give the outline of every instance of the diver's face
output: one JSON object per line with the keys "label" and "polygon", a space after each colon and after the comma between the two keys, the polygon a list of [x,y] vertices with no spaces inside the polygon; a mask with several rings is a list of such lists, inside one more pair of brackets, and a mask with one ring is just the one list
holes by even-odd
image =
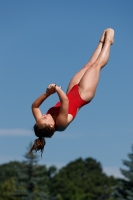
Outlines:
{"label": "diver's face", "polygon": [[49,114],[42,114],[42,116],[37,120],[37,124],[42,125],[48,125],[52,127],[53,127],[55,123],[51,115]]}

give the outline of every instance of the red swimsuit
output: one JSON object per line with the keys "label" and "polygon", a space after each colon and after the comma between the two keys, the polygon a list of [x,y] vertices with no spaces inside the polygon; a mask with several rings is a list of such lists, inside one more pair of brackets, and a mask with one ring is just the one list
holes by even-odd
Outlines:
{"label": "red swimsuit", "polygon": [[[68,113],[72,115],[74,119],[76,115],[78,110],[80,109],[78,108],[80,108],[86,104],[90,103],[85,101],[80,97],[78,89],[78,84],[77,84],[69,91],[70,92],[66,94],[69,100],[69,104]],[[58,102],[57,104],[49,109],[46,114],[51,114],[51,115],[55,114],[56,118],[57,117],[59,113],[60,105],[62,103]]]}

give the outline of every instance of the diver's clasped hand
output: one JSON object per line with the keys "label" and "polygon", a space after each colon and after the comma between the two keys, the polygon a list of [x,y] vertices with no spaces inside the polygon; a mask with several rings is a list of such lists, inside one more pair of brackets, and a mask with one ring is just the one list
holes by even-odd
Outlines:
{"label": "diver's clasped hand", "polygon": [[57,86],[56,84],[51,84],[47,87],[46,92],[49,96],[50,95],[56,93],[58,89],[61,89],[61,86]]}

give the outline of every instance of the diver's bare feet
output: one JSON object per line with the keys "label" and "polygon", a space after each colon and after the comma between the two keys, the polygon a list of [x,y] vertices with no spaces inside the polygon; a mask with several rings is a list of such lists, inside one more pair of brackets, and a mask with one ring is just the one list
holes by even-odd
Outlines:
{"label": "diver's bare feet", "polygon": [[110,28],[108,28],[107,30],[106,28],[105,36],[105,40],[109,41],[111,45],[114,43],[114,30]]}
{"label": "diver's bare feet", "polygon": [[104,43],[105,39],[105,34],[107,29],[105,30],[104,30],[101,37],[99,42]]}

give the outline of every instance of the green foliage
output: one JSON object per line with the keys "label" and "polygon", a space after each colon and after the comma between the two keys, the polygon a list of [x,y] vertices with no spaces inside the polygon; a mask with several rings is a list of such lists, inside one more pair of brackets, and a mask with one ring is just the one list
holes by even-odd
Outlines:
{"label": "green foliage", "polygon": [[133,145],[132,147],[132,153],[129,153],[128,156],[129,160],[123,160],[123,164],[129,169],[120,169],[120,170],[124,177],[125,175],[125,180],[121,179],[119,179],[119,183],[118,186],[115,187],[113,193],[112,192],[112,197],[115,197],[116,200],[133,200]]}
{"label": "green foliage", "polygon": [[9,163],[1,165],[0,168],[0,200],[4,200],[2,199],[9,200],[16,200],[16,198],[14,197],[12,197],[12,195],[15,191],[16,187],[15,186],[15,182],[14,178],[17,174],[17,170],[21,167],[21,163],[17,162],[9,162]]}
{"label": "green foliage", "polygon": [[[16,187],[16,191],[13,196],[16,197],[20,198],[22,200],[44,200],[49,200],[50,198],[49,194],[48,193],[48,188],[44,184],[45,178],[47,181],[47,177],[45,176],[46,172],[45,173],[46,168],[44,167],[40,167],[38,164],[38,157],[37,155],[32,153],[30,154],[26,153],[25,155],[25,159],[26,159],[22,164],[22,168],[19,169],[16,178],[15,176]],[[31,148],[31,144],[30,143],[29,149]]]}
{"label": "green foliage", "polygon": [[0,185],[0,200],[6,199],[7,200],[16,200],[16,198],[12,198],[11,196],[12,194],[15,190],[15,186],[14,179],[13,178],[9,178],[9,179],[5,181],[1,184]]}
{"label": "green foliage", "polygon": [[[27,154],[26,152],[25,157],[25,161],[21,162],[10,162],[6,164],[0,165],[0,200],[42,200],[40,199],[47,200],[54,200],[58,199],[49,194],[49,190],[47,186],[47,182],[48,182],[50,177],[52,177],[56,168],[54,167],[47,169],[46,166],[42,166],[38,165],[38,158],[37,154]],[[30,143],[29,149],[31,148],[31,144]]]}
{"label": "green foliage", "polygon": [[20,167],[21,169],[22,164],[19,162],[16,161],[12,162],[8,162],[10,163],[0,165],[0,183],[4,182],[4,181],[16,176],[17,175],[17,171]]}
{"label": "green foliage", "polygon": [[112,177],[108,177],[102,172],[102,168],[99,162],[91,158],[86,158],[88,159],[83,160],[80,158],[75,161],[70,163],[65,167],[62,168],[50,181],[49,186],[51,194],[56,195],[58,195],[59,200],[94,200],[92,199],[100,200],[107,199],[111,190],[111,186],[115,184],[116,182],[114,178]]}
{"label": "green foliage", "polygon": [[34,154],[25,154],[25,162],[12,162],[0,166],[1,171],[0,172],[0,200],[6,199],[7,200],[42,200],[40,199],[47,200],[91,200],[95,199],[98,200],[114,200],[113,198],[109,198],[109,194],[111,193],[111,186],[116,184],[116,180],[112,177],[108,177],[102,172],[102,168],[100,163],[95,160],[91,158],[88,158],[84,160],[80,158],[70,163],[65,167],[59,170],[55,166],[51,166],[47,169],[43,164],[42,166],[38,165],[38,157]]}

